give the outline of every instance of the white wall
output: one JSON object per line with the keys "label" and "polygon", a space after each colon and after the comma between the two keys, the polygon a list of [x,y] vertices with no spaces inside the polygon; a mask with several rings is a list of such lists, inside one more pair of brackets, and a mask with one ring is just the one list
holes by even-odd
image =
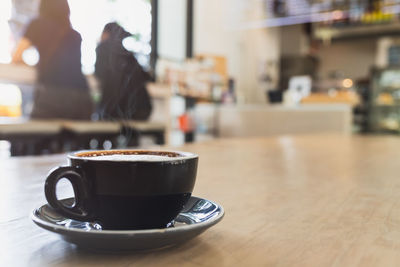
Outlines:
{"label": "white wall", "polygon": [[[194,54],[213,54],[225,56],[228,61],[228,73],[235,79],[238,101],[244,103],[266,103],[265,90],[258,81],[261,74],[264,70],[264,65],[268,62],[278,60],[280,51],[279,42],[280,37],[279,32],[279,28],[259,29],[241,29],[243,20],[244,13],[242,7],[246,4],[246,20],[259,18],[263,8],[262,1],[251,1],[251,8],[246,0],[199,0],[194,2]],[[278,71],[275,71],[275,77]]]}
{"label": "white wall", "polygon": [[184,60],[186,56],[186,33],[187,27],[186,23],[187,1],[185,0],[170,0],[166,1],[159,1],[158,14],[158,37],[157,35],[158,43],[158,53],[161,58],[178,61]]}
{"label": "white wall", "polygon": [[211,0],[194,1],[194,11],[193,34],[193,49],[194,55],[199,54],[211,54],[225,56],[228,60],[228,73],[231,75],[237,74],[239,71],[238,57],[234,57],[240,50],[239,33],[233,30],[230,24],[230,15],[227,11],[227,6],[229,6],[229,2],[234,2],[236,1],[222,0],[215,1]]}

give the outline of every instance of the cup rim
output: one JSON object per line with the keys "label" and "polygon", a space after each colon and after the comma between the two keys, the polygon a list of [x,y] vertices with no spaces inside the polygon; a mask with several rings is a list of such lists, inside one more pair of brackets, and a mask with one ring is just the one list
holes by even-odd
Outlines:
{"label": "cup rim", "polygon": [[[191,159],[195,159],[199,157],[197,154],[191,152],[175,150],[163,149],[162,150],[156,149],[107,149],[103,150],[82,150],[71,152],[66,156],[70,159],[79,160],[83,160],[101,162],[127,162],[125,163],[134,162],[146,162],[153,163],[172,162],[181,161]],[[176,153],[183,156],[173,157],[165,157],[159,160],[147,160],[143,159],[139,160],[121,160],[121,161],[106,159],[101,159],[89,157],[82,157],[77,155],[81,153],[87,153],[100,152],[102,151],[117,151],[121,152],[128,151],[135,151],[142,152],[146,151],[155,152],[159,152]]]}

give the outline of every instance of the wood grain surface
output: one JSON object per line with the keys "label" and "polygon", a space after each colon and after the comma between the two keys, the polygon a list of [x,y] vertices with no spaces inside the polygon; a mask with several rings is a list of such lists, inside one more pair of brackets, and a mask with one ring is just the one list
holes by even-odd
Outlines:
{"label": "wood grain surface", "polygon": [[29,212],[45,202],[43,187],[46,175],[51,168],[67,162],[64,155],[2,159],[0,163],[0,266],[249,266],[400,266],[400,137],[387,137],[318,135],[310,136],[220,140],[184,146],[180,149],[198,153],[200,157],[198,174],[194,195],[218,202],[225,208],[226,216],[221,222],[193,240],[173,248],[154,252],[122,254],[98,254],[87,252],[61,240],[58,236],[39,228],[30,221]]}

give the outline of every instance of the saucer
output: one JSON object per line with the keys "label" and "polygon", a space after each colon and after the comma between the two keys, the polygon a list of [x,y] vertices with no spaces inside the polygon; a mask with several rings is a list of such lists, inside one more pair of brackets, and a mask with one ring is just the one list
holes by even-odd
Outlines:
{"label": "saucer", "polygon": [[[176,219],[165,228],[157,229],[135,230],[102,230],[101,224],[95,223],[78,221],[64,217],[58,213],[47,204],[35,209],[32,213],[31,218],[37,225],[45,229],[58,234],[66,241],[77,245],[82,248],[101,251],[130,251],[149,250],[165,248],[179,244],[195,237],[220,221],[224,215],[224,211],[223,207],[211,201],[204,199],[192,196]],[[73,198],[61,200],[66,206],[72,204],[74,200]]]}

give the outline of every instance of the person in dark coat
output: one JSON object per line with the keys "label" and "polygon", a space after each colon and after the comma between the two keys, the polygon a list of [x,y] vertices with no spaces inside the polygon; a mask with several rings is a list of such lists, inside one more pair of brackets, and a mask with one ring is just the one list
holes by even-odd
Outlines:
{"label": "person in dark coat", "polygon": [[140,65],[133,54],[123,47],[122,40],[132,35],[114,21],[105,25],[101,38],[101,40],[96,49],[95,75],[99,81],[101,92],[101,99],[97,109],[100,119],[107,120],[116,120],[120,119],[133,120],[147,120],[151,114],[152,108],[151,100],[146,87],[146,83],[151,80],[150,76]]}
{"label": "person in dark coat", "polygon": [[33,118],[48,119],[58,118],[71,119],[90,119],[93,111],[93,105],[86,79],[81,70],[81,35],[71,27],[70,18],[69,20],[70,10],[67,0],[41,0],[39,8],[39,16],[31,21],[25,31],[24,35],[19,42],[13,57],[13,62],[18,63],[23,63],[22,55],[25,50],[32,46],[36,47],[40,57],[37,66],[37,79],[35,89],[34,104],[31,116]]}

